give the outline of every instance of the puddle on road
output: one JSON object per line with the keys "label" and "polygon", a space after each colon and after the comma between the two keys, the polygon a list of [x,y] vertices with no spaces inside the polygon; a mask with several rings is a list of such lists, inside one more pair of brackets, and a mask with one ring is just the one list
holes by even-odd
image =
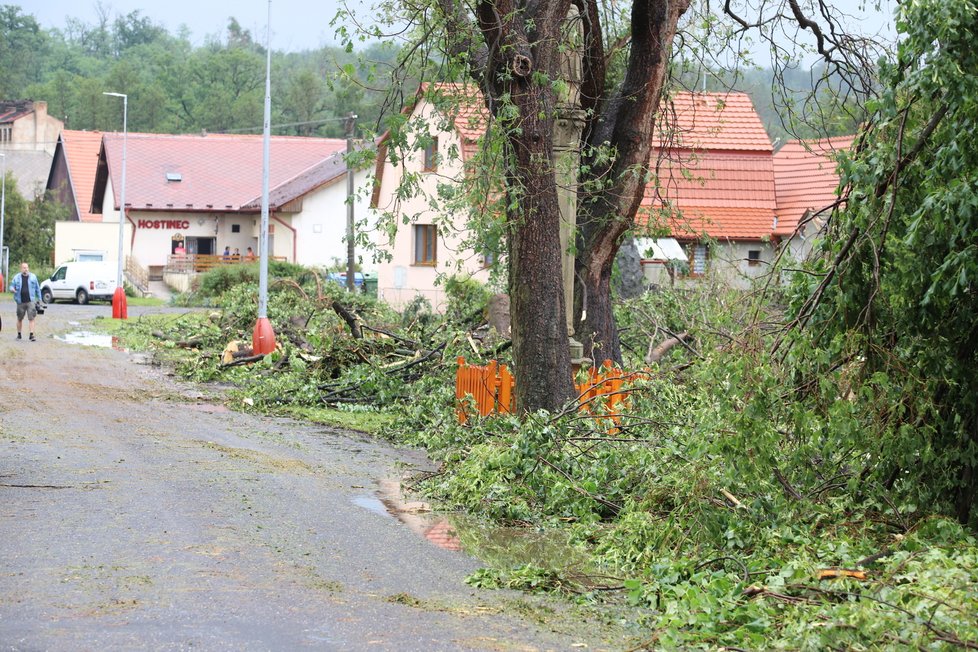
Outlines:
{"label": "puddle on road", "polygon": [[70,344],[75,344],[108,348],[113,348],[119,350],[124,350],[120,345],[117,337],[111,335],[92,332],[90,331],[73,331],[54,338]]}
{"label": "puddle on road", "polygon": [[388,510],[382,501],[377,498],[366,496],[359,496],[354,498],[352,502],[358,506],[366,509],[374,513],[384,516],[393,516]]}
{"label": "puddle on road", "polygon": [[567,541],[565,535],[555,531],[539,531],[526,528],[502,527],[458,515],[446,515],[433,512],[426,503],[406,500],[397,480],[385,480],[380,483],[380,488],[374,497],[362,495],[352,498],[353,503],[376,514],[396,519],[434,545],[451,551],[463,551],[485,561],[493,560],[502,567],[530,564],[542,568],[558,569],[585,565],[586,557],[574,549]]}

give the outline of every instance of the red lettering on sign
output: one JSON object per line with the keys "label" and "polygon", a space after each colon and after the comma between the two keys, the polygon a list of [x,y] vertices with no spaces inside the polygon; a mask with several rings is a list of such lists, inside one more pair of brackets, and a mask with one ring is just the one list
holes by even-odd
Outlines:
{"label": "red lettering on sign", "polygon": [[173,229],[186,230],[190,228],[190,220],[153,220],[139,219],[137,222],[137,228],[154,229]]}

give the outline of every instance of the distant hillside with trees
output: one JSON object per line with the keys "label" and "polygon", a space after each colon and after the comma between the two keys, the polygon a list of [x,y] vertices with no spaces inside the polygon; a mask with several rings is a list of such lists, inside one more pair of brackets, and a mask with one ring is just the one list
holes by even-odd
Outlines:
{"label": "distant hillside with trees", "polygon": [[[19,6],[5,5],[0,10],[0,97],[11,99],[28,98],[47,101],[50,114],[64,120],[66,128],[84,130],[117,130],[121,123],[121,104],[101,95],[108,90],[129,95],[128,129],[138,132],[177,133],[209,132],[260,133],[263,121],[265,46],[231,16],[223,37],[195,47],[187,33],[173,34],[138,11],[112,17],[104,10],[94,25],[70,18],[65,29],[45,29]],[[274,134],[331,137],[345,136],[344,117],[356,113],[361,137],[383,132],[382,116],[401,109],[387,103],[398,52],[393,44],[368,43],[359,52],[333,46],[293,53],[272,50],[272,122]],[[770,70],[757,68],[716,74],[702,84],[698,77],[677,74],[680,85],[711,90],[734,88],[750,94],[774,142],[779,138],[851,131],[852,126],[844,120],[815,129],[805,125],[788,125],[784,94],[771,89],[788,89],[786,96],[798,102],[811,92],[811,72],[797,69],[776,75]],[[411,77],[410,71],[399,70],[398,77]]]}

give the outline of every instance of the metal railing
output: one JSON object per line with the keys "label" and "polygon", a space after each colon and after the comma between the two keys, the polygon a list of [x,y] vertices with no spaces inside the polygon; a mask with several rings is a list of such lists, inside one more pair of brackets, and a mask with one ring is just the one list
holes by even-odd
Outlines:
{"label": "metal railing", "polygon": [[141,293],[145,295],[149,292],[149,271],[140,264],[138,260],[131,256],[125,258],[125,279]]}

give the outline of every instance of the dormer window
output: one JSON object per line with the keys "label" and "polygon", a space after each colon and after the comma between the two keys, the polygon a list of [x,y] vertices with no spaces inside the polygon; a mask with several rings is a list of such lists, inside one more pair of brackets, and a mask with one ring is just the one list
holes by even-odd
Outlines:
{"label": "dormer window", "polygon": [[174,182],[182,182],[182,174],[178,172],[167,172],[165,175],[167,183]]}

